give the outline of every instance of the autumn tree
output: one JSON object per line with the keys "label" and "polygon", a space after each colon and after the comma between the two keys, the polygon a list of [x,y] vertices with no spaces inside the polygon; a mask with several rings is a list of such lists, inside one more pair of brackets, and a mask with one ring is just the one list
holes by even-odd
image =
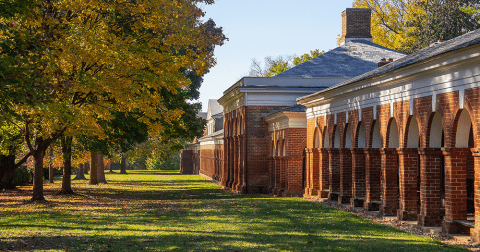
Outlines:
{"label": "autumn tree", "polygon": [[414,43],[417,38],[408,35],[412,32],[417,28],[410,26],[406,26],[407,22],[411,22],[418,19],[421,20],[425,14],[425,10],[418,4],[422,1],[414,0],[355,0],[352,5],[355,8],[367,8],[372,10],[371,27],[373,42],[382,46],[403,52],[404,44],[409,43]]}
{"label": "autumn tree", "polygon": [[[180,117],[185,112],[180,108],[168,109],[161,94],[165,90],[175,95],[178,90],[189,86],[191,82],[184,72],[190,71],[202,76],[215,63],[212,48],[223,43],[225,38],[220,28],[216,28],[213,21],[202,22],[203,12],[196,4],[204,1],[166,1],[119,1],[111,2],[99,1],[66,0],[62,1],[33,1],[24,11],[12,16],[4,15],[0,22],[3,29],[0,38],[2,70],[5,80],[0,97],[20,97],[23,101],[16,98],[4,101],[1,106],[8,107],[8,114],[24,122],[24,138],[35,163],[33,200],[44,200],[42,178],[43,159],[46,150],[52,142],[63,137],[72,137],[81,133],[104,139],[108,137],[99,123],[99,118],[109,121],[113,118],[112,111],[137,113],[143,115],[137,120],[147,125],[148,132],[162,131],[165,125]],[[95,173],[92,166],[91,177]],[[205,1],[210,5],[214,1]]]}

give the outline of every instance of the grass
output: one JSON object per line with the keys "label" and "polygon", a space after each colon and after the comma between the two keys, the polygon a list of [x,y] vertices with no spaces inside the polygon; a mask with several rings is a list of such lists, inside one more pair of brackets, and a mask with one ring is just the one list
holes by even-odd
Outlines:
{"label": "grass", "polygon": [[221,190],[219,186],[194,175],[180,175],[174,172],[129,171],[129,175],[107,174],[108,185],[91,186],[85,181],[74,181],[73,189],[79,194],[74,196],[59,196],[54,193],[60,189],[60,180],[53,185],[45,184],[46,204],[24,204],[31,196],[31,187],[21,187],[15,191],[5,191],[0,193],[0,250],[25,251],[227,251],[404,251],[465,251],[464,248],[448,246],[430,238],[420,237],[381,225],[354,215],[318,205],[299,198],[274,198],[261,195],[233,195]]}

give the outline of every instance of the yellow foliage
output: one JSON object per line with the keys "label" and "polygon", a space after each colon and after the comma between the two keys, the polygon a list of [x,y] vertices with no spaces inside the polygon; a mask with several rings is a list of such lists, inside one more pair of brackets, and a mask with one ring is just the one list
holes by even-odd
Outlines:
{"label": "yellow foliage", "polygon": [[352,3],[354,8],[368,8],[372,10],[372,27],[371,31],[374,43],[381,45],[388,48],[401,51],[402,49],[402,45],[412,41],[414,38],[408,36],[409,32],[413,31],[406,29],[406,23],[418,17],[425,15],[425,11],[418,5],[419,1],[417,0],[356,0]]}

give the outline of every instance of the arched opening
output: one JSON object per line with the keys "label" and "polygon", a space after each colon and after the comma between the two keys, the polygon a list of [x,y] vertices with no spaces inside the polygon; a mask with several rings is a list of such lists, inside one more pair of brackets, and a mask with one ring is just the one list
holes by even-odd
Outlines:
{"label": "arched opening", "polygon": [[320,146],[320,132],[318,128],[315,131],[314,144],[314,148],[319,148]]}
{"label": "arched opening", "polygon": [[330,148],[329,137],[330,139],[329,134],[328,128],[325,128],[324,135],[323,147],[326,148]]}
{"label": "arched opening", "polygon": [[456,138],[455,147],[460,148],[468,148],[469,146],[468,142],[472,123],[468,112],[465,108],[461,113],[457,123]]}
{"label": "arched opening", "polygon": [[[467,110],[463,109],[461,112],[457,122],[457,125],[455,137],[455,148],[469,148],[473,147],[473,137],[472,124],[470,116]],[[467,213],[470,218],[474,217],[474,182],[475,178],[474,173],[474,161],[472,155],[469,150],[468,153],[466,163],[466,180],[467,202]]]}
{"label": "arched opening", "polygon": [[354,147],[352,145],[352,133],[351,129],[350,124],[348,124],[346,129],[345,136],[345,148],[350,148]]}
{"label": "arched opening", "polygon": [[391,148],[397,148],[399,147],[399,143],[398,128],[395,118],[393,118],[390,124],[389,132],[388,147]]}
{"label": "arched opening", "polygon": [[283,151],[282,156],[284,156],[285,158],[286,154],[286,142],[284,139],[282,149]]}
{"label": "arched opening", "polygon": [[334,148],[340,148],[340,134],[338,126],[335,127],[334,143]]}
{"label": "arched opening", "polygon": [[443,136],[442,121],[441,117],[439,113],[434,113],[434,116],[432,120],[430,128],[429,141],[429,147],[432,148],[440,148],[444,146],[442,144],[443,140]]}
{"label": "arched opening", "polygon": [[382,142],[380,130],[380,123],[377,121],[374,122],[374,127],[372,137],[372,148],[382,148]]}
{"label": "arched opening", "polygon": [[419,146],[419,130],[418,123],[416,119],[417,118],[413,116],[410,121],[408,128],[407,143],[407,148],[418,148]]}
{"label": "arched opening", "polygon": [[[416,184],[416,194],[410,196],[405,199],[416,196],[416,200],[417,212],[420,212],[421,204],[420,196],[421,176],[421,170],[420,155],[416,149],[420,147],[419,134],[419,128],[417,120],[415,116],[411,116],[408,126],[407,143],[407,148],[413,149],[417,154],[416,160],[412,160],[404,164],[405,169],[416,169],[416,175],[417,179]],[[412,175],[414,174],[403,175],[408,177],[408,175]],[[410,162],[416,162],[416,165],[412,163]],[[412,174],[414,170],[410,170]],[[412,205],[416,203],[412,201]],[[407,178],[402,179],[407,180]],[[409,182],[404,182],[407,184]],[[407,191],[409,190],[404,190]]]}
{"label": "arched opening", "polygon": [[357,147],[360,148],[366,148],[365,130],[364,124],[361,121],[360,124],[358,131],[357,138]]}

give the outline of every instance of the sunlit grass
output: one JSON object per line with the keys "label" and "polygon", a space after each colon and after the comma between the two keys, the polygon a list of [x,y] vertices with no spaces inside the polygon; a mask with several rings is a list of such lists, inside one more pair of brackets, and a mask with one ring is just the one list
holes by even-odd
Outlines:
{"label": "sunlit grass", "polygon": [[199,176],[191,175],[180,175],[174,172],[129,171],[129,175],[107,174],[108,185],[91,186],[85,181],[75,181],[73,186],[78,195],[72,196],[59,196],[54,193],[60,189],[60,180],[53,185],[45,184],[47,204],[24,204],[30,197],[32,187],[21,187],[19,191],[0,193],[0,250],[29,251],[64,251],[136,251],[140,250],[155,251],[357,251],[371,250],[378,251],[466,251],[462,248],[447,246],[435,240],[402,232],[347,213],[324,207],[299,198],[273,198],[260,195],[232,195],[220,189],[218,185],[208,182]]}

